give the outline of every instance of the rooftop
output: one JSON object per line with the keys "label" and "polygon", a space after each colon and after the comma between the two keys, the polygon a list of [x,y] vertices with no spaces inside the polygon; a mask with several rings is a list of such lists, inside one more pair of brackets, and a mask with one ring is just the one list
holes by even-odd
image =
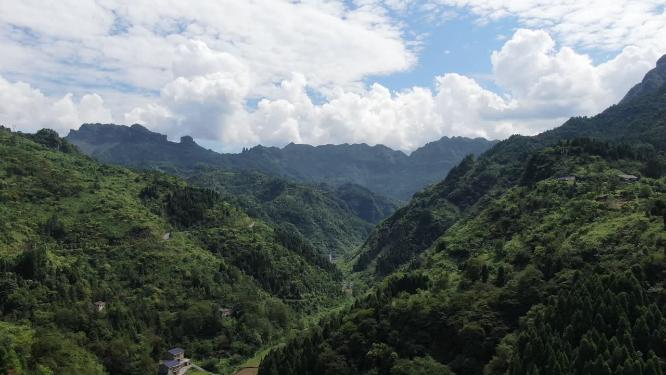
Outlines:
{"label": "rooftop", "polygon": [[167,368],[171,368],[179,366],[181,362],[177,360],[167,360],[163,362],[163,365],[167,367]]}
{"label": "rooftop", "polygon": [[176,355],[184,353],[184,349],[180,348],[173,348],[169,350],[168,349],[168,353],[172,355]]}

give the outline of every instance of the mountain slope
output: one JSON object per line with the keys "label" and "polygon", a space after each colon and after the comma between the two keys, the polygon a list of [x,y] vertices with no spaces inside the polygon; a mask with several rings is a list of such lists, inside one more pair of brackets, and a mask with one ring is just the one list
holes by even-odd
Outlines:
{"label": "mountain slope", "polygon": [[[410,374],[411,369],[426,365],[424,373],[488,374],[563,373],[562,369],[571,369],[574,374],[596,373],[592,368],[608,366],[613,374],[627,366],[646,368],[655,365],[660,369],[666,358],[666,326],[663,281],[666,276],[665,235],[666,180],[643,177],[639,182],[625,182],[620,174],[637,173],[645,166],[639,151],[629,148],[610,149],[608,154],[597,153],[601,145],[591,141],[574,141],[538,151],[535,158],[552,161],[553,169],[528,183],[515,185],[486,202],[475,215],[459,219],[405,268],[386,277],[377,287],[339,316],[333,316],[316,329],[271,354],[262,364],[260,374]],[[541,315],[532,328],[520,324]],[[601,282],[608,283],[610,291],[596,292]],[[575,174],[576,182],[559,178]],[[627,305],[628,316],[623,318],[623,307]],[[586,294],[576,288],[589,288]],[[521,174],[529,176],[526,167]]]}
{"label": "mountain slope", "polygon": [[84,124],[77,130],[72,130],[66,138],[86,153],[101,161],[143,168],[153,168],[181,174],[203,166],[233,170],[243,170],[256,171],[273,176],[287,177],[298,181],[319,183],[324,182],[335,186],[347,183],[358,184],[378,193],[397,199],[407,199],[415,192],[445,176],[448,170],[468,154],[480,154],[496,143],[479,138],[445,137],[416,150],[409,156],[381,145],[352,144],[315,146],[290,144],[282,148],[257,146],[238,154],[217,154],[199,146],[189,137],[182,137],[180,143],[169,142],[164,135],[154,133],[139,125],[125,126],[94,124]]}
{"label": "mountain slope", "polygon": [[[516,136],[502,142],[476,159],[468,157],[441,182],[422,192],[378,227],[360,253],[355,267],[378,276],[390,274],[350,308],[323,321],[321,325],[270,354],[261,364],[260,374],[407,374],[414,373],[509,374],[662,374],[666,366],[666,294],[663,283],[666,278],[666,194],[664,133],[664,87],[642,94],[613,107],[592,118],[573,119],[561,127],[535,137]],[[601,140],[586,138],[601,134]]]}
{"label": "mountain slope", "polygon": [[656,63],[656,68],[650,71],[644,78],[641,83],[636,84],[625,96],[619,104],[625,103],[639,97],[653,94],[663,87],[666,82],[666,56],[662,56]]}
{"label": "mountain slope", "polygon": [[72,131],[68,139],[75,140],[81,149],[101,161],[133,166],[144,169],[155,169],[167,171],[185,177],[193,184],[204,187],[214,189],[256,218],[270,222],[275,226],[291,225],[289,230],[295,230],[310,241],[323,254],[347,255],[363,243],[374,224],[396,211],[396,203],[360,187],[344,184],[337,187],[299,183],[281,177],[271,177],[239,168],[235,172],[230,169],[237,164],[236,155],[221,155],[199,147],[190,137],[183,137],[180,143],[168,142],[165,136],[151,132],[137,124],[130,127],[111,125],[83,125],[79,131]]}
{"label": "mountain slope", "polygon": [[[361,250],[355,268],[358,272],[371,266],[374,271],[377,264],[384,265],[378,272],[384,274],[389,273],[425,249],[457,219],[477,212],[476,206],[504,191],[511,186],[520,183],[524,169],[529,168],[526,173],[535,174],[549,166],[531,154],[536,150],[555,145],[560,141],[584,138],[600,139],[612,143],[620,142],[637,147],[646,163],[640,173],[649,175],[662,173],[663,159],[659,154],[666,150],[666,85],[655,91],[650,91],[614,106],[591,118],[573,118],[561,126],[533,137],[515,136],[499,143],[476,159],[468,158],[452,170],[444,180],[419,193],[403,208],[376,229]],[[649,75],[662,67],[657,67]]]}
{"label": "mountain slope", "polygon": [[209,170],[190,177],[188,181],[194,185],[214,189],[236,206],[241,208],[251,216],[300,234],[315,246],[319,252],[326,255],[345,256],[363,243],[375,224],[395,211],[397,205],[389,200],[379,196],[358,185],[347,184],[334,188],[324,185],[316,186],[296,183],[254,172],[232,172],[216,170]]}
{"label": "mountain slope", "polygon": [[[166,348],[180,345],[198,362],[223,373],[262,347],[276,341],[297,324],[297,318],[334,304],[341,296],[340,272],[299,235],[282,229],[276,229],[247,216],[212,191],[188,186],[183,180],[158,173],[141,173],[101,164],[82,154],[51,131],[43,130],[34,135],[22,135],[0,129],[0,322],[0,369],[28,374],[59,373],[107,373],[128,374],[153,373]],[[103,312],[96,312],[92,306],[95,301],[107,302]]]}

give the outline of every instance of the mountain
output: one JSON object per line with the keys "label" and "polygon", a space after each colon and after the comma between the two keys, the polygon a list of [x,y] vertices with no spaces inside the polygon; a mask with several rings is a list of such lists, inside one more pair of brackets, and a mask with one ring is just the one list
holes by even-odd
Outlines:
{"label": "mountain", "polygon": [[192,169],[200,165],[227,166],[224,159],[219,154],[201,147],[194,142],[191,137],[182,137],[180,143],[170,142],[165,135],[152,132],[140,125],[136,124],[129,127],[109,124],[84,124],[77,130],[72,130],[66,138],[70,143],[74,144],[83,152],[102,162],[111,163],[148,169],[162,169],[168,170],[179,169]]}
{"label": "mountain", "polygon": [[[513,136],[477,157],[467,157],[440,182],[415,195],[409,203],[379,225],[359,252],[354,269],[372,278],[376,285],[348,308],[323,320],[320,325],[272,352],[262,362],[259,374],[489,374],[662,374],[666,368],[666,256],[666,126],[666,86],[635,90],[632,96],[592,118],[573,118],[557,129],[533,137]],[[664,57],[657,68],[646,76],[649,82],[662,67]]]}
{"label": "mountain", "polygon": [[83,154],[53,131],[43,130],[33,135],[16,133],[1,128],[0,141],[0,373],[37,374],[153,374],[166,349],[179,345],[198,363],[214,371],[226,373],[259,350],[284,338],[290,331],[300,326],[300,319],[337,304],[343,298],[341,272],[298,233],[251,218],[217,192],[189,185],[185,180],[156,172],[139,172],[100,163]]}
{"label": "mountain", "polygon": [[[452,170],[444,180],[416,194],[408,204],[378,226],[363,247],[354,269],[360,271],[379,262],[379,273],[387,274],[426,248],[460,218],[476,213],[476,205],[527,179],[538,179],[540,175],[548,175],[555,167],[552,162],[540,159],[534,152],[562,142],[590,138],[600,140],[609,144],[599,143],[598,148],[612,150],[611,145],[620,143],[628,147],[635,147],[647,161],[640,173],[648,175],[658,175],[664,170],[662,153],[666,150],[666,84],[655,90],[646,91],[630,100],[626,99],[591,118],[581,117],[572,118],[559,127],[533,137],[515,136],[499,143],[476,159],[468,157]],[[645,77],[652,76],[663,68],[663,57],[658,67],[648,73]]]}
{"label": "mountain", "polygon": [[213,169],[190,176],[187,180],[193,185],[214,189],[226,200],[241,208],[250,216],[272,224],[276,227],[284,227],[299,234],[313,244],[317,251],[325,255],[346,256],[363,243],[376,223],[387,217],[396,210],[397,204],[393,201],[378,195],[358,185],[352,184],[345,184],[335,187],[323,184],[315,185],[292,182],[282,178],[269,176],[255,172],[242,171],[237,172]]}
{"label": "mountain", "polygon": [[291,143],[283,148],[257,146],[238,154],[218,154],[197,145],[191,137],[182,137],[180,143],[169,142],[164,135],[152,132],[140,125],[124,126],[105,124],[84,124],[77,130],[72,130],[66,139],[77,146],[85,153],[103,162],[142,168],[153,168],[182,174],[203,166],[231,170],[255,171],[274,176],[280,176],[303,182],[318,183],[322,182],[336,186],[348,183],[358,184],[374,192],[396,199],[404,200],[420,189],[443,178],[451,167],[468,154],[480,154],[496,143],[480,138],[446,137],[430,143],[408,155],[381,145],[352,144],[312,146]]}
{"label": "mountain", "polygon": [[[395,201],[376,194],[359,185],[344,183],[334,186],[297,182],[292,179],[262,174],[252,170],[265,168],[258,164],[258,169],[249,166],[260,159],[250,156],[257,153],[280,150],[258,147],[240,155],[221,155],[198,146],[190,137],[183,137],[180,143],[169,142],[164,135],[154,133],[139,125],[129,126],[99,125],[83,125],[80,130],[71,132],[67,139],[75,141],[80,149],[101,161],[147,169],[159,169],[183,176],[194,185],[216,190],[227,200],[244,209],[250,216],[299,233],[313,244],[321,254],[345,256],[362,244],[374,225],[394,212],[398,205]],[[284,150],[289,150],[300,147],[292,144]]]}
{"label": "mountain", "polygon": [[662,88],[666,82],[666,55],[660,58],[657,62],[656,68],[647,73],[643,80],[632,88],[625,96],[619,104],[625,103],[639,97],[654,94]]}

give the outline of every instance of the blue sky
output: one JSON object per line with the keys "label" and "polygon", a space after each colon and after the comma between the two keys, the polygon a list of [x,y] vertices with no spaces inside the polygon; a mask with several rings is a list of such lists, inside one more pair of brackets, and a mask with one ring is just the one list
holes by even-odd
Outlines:
{"label": "blue sky", "polygon": [[368,77],[367,82],[376,81],[395,90],[407,89],[413,86],[432,86],[433,77],[448,72],[454,72],[475,77],[491,87],[494,83],[489,78],[492,68],[489,58],[491,52],[500,48],[508,37],[519,27],[513,19],[508,19],[480,25],[472,15],[465,15],[437,24],[428,23],[420,15],[413,15],[406,20],[410,29],[424,36],[418,61],[411,69],[386,76]]}
{"label": "blue sky", "polygon": [[500,140],[514,133],[533,134],[556,126],[570,116],[595,114],[614,103],[653,66],[657,58],[666,52],[666,15],[663,0],[590,0],[584,4],[563,0],[325,0],[281,1],[202,0],[188,4],[174,0],[137,0],[128,4],[119,0],[65,0],[54,2],[0,0],[0,123],[28,132],[49,126],[64,134],[85,122],[140,123],[175,140],[186,134],[221,151],[235,151],[258,144],[281,146],[290,143],[381,143],[407,152],[443,136],[481,136]]}

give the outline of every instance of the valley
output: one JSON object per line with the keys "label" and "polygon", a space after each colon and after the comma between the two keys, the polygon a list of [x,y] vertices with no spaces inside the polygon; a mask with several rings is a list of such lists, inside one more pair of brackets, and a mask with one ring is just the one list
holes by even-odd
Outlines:
{"label": "valley", "polygon": [[381,145],[353,144],[312,146],[292,143],[282,148],[257,146],[236,154],[222,154],[201,147],[188,135],[175,142],[140,125],[85,124],[65,137],[47,128],[29,134],[0,127],[0,374],[153,374],[159,371],[247,375],[581,374],[664,374],[666,362],[666,56],[619,103],[592,117],[573,117],[560,126],[533,136],[515,135],[501,141],[446,136],[406,154]]}

